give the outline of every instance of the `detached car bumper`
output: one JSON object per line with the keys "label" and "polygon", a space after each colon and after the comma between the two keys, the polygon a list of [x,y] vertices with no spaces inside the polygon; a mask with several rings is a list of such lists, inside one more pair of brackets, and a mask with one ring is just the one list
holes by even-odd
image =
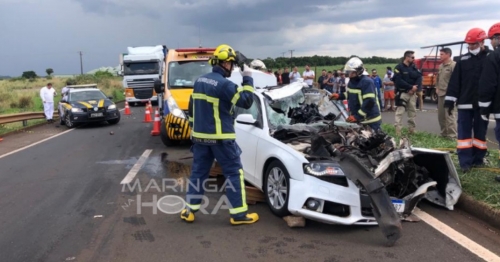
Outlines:
{"label": "detached car bumper", "polygon": [[191,135],[191,128],[190,128],[188,119],[183,118],[174,116],[174,115],[170,113],[166,115],[165,120],[165,124],[167,135],[170,140],[186,140],[190,139]]}
{"label": "detached car bumper", "polygon": [[[98,122],[102,121],[106,121],[120,118],[120,114],[119,110],[108,110],[110,111],[102,112],[72,112],[70,116],[72,122],[77,123]],[[99,114],[101,114],[102,113],[101,117]],[[99,115],[94,115],[94,114],[98,114]]]}
{"label": "detached car bumper", "polygon": [[[308,175],[304,175],[304,181],[290,179],[290,188],[288,209],[292,214],[302,216],[308,219],[330,224],[359,225],[378,225],[377,221],[372,215],[372,210],[369,197],[365,194],[361,194],[359,188],[351,181],[343,176],[333,176],[322,178],[318,178]],[[312,208],[308,208],[308,201],[316,201],[320,204],[316,209]]]}

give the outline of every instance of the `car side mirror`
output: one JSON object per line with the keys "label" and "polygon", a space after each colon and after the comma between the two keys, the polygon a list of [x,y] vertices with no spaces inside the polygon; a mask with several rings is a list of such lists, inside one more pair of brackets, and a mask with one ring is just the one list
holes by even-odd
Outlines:
{"label": "car side mirror", "polygon": [[163,93],[165,84],[160,82],[162,81],[159,79],[155,79],[154,82],[154,89],[157,94]]}
{"label": "car side mirror", "polygon": [[109,96],[108,99],[113,100],[113,97],[111,96]]}
{"label": "car side mirror", "polygon": [[237,123],[242,124],[248,125],[259,126],[259,122],[256,119],[255,120],[251,114],[241,114],[237,116],[236,121]]}

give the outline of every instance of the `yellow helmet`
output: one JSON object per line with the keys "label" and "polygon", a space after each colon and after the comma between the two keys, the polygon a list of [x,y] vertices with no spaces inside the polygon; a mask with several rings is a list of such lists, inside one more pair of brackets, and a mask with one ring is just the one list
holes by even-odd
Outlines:
{"label": "yellow helmet", "polygon": [[217,64],[221,62],[230,61],[236,61],[236,53],[233,48],[228,45],[224,44],[222,44],[217,47],[213,54],[213,56],[209,61],[210,64],[213,65]]}

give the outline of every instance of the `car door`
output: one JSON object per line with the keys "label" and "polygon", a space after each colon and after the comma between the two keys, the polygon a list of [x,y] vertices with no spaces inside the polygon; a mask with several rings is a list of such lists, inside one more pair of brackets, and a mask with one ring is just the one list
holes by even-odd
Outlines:
{"label": "car door", "polygon": [[245,179],[252,183],[256,183],[256,169],[255,165],[257,149],[257,145],[259,138],[263,133],[262,104],[258,96],[254,95],[254,101],[252,105],[249,109],[240,108],[235,106],[234,113],[235,118],[241,114],[251,114],[254,118],[260,122],[260,126],[258,128],[257,126],[235,123],[236,141],[240,147],[242,151],[241,159],[243,167]]}

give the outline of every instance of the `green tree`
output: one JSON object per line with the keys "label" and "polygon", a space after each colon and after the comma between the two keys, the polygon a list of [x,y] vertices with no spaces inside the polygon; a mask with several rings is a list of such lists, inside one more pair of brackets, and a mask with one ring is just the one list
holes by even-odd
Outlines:
{"label": "green tree", "polygon": [[33,71],[25,71],[22,73],[22,77],[28,79],[33,79],[38,77],[36,73]]}
{"label": "green tree", "polygon": [[94,76],[99,77],[113,77],[113,74],[111,72],[107,71],[98,71],[94,73]]}
{"label": "green tree", "polygon": [[52,68],[47,68],[46,71],[47,75],[50,76],[52,76],[50,75],[54,72]]}

